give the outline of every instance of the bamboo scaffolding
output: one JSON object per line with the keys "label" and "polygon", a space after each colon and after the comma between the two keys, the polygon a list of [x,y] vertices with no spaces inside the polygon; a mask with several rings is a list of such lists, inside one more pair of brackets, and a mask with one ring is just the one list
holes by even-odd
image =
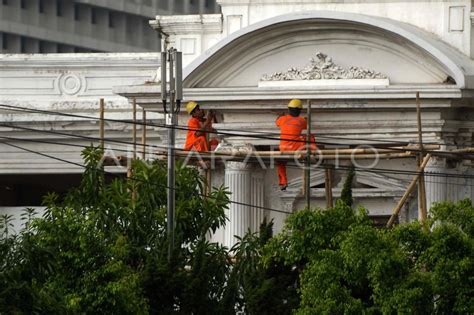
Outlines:
{"label": "bamboo scaffolding", "polygon": [[100,126],[99,130],[100,146],[103,152],[105,146],[104,139],[105,134],[104,117],[105,106],[103,97],[100,100],[100,107],[99,111],[100,117]]}
{"label": "bamboo scaffolding", "polygon": [[142,134],[141,138],[142,152],[142,159],[145,160],[146,156],[146,134],[147,130],[146,129],[146,121],[147,123],[146,117],[146,113],[145,109],[142,109]]}
{"label": "bamboo scaffolding", "polygon": [[[385,153],[399,153],[404,150],[409,151],[415,151],[419,150],[419,146],[404,146],[402,147],[396,147],[384,149],[379,149],[375,148],[369,149],[370,148],[358,149],[328,149],[316,150],[312,151],[312,154],[334,154],[364,154]],[[256,151],[259,155],[264,156],[284,155],[293,154],[306,154],[306,150],[299,151]],[[426,145],[423,150],[436,150],[441,147],[438,145]],[[449,151],[445,153],[450,153]],[[474,153],[474,147],[473,150]]]}
{"label": "bamboo scaffolding", "polygon": [[137,110],[136,104],[136,100],[137,99],[133,98],[132,103],[132,119],[133,123],[132,130],[132,134],[133,152],[133,156],[134,160],[136,158],[137,146],[137,127],[136,120],[137,122],[136,115]]}
{"label": "bamboo scaffolding", "polygon": [[[127,178],[129,179],[133,177],[132,161],[136,159],[137,155],[137,123],[136,125],[137,119],[136,115],[137,111],[136,100],[137,99],[133,98],[132,103],[132,119],[133,123],[132,130],[132,137],[133,149],[131,162],[127,156],[126,166],[127,164]],[[135,205],[137,194],[136,195],[135,185],[132,185],[131,192],[132,204]]]}
{"label": "bamboo scaffolding", "polygon": [[311,163],[311,150],[310,146],[311,134],[311,101],[307,100],[307,130],[306,141],[307,139],[306,148],[306,163],[304,171],[304,184],[303,188],[306,201],[306,208],[310,210],[311,191],[310,187],[311,187],[310,179]]}
{"label": "bamboo scaffolding", "polygon": [[418,174],[413,178],[408,187],[406,191],[396,206],[393,210],[393,212],[388,222],[387,223],[387,227],[391,227],[399,213],[404,204],[415,187],[424,169],[432,156],[429,154],[427,154],[418,168]]}
{"label": "bamboo scaffolding", "polygon": [[[254,162],[271,160],[302,161],[306,158],[305,152],[299,152],[295,155],[291,154],[286,154],[289,152],[270,151],[237,152],[233,153],[209,151],[203,152],[187,151],[180,149],[176,149],[176,156],[183,158],[188,158],[191,160],[203,160],[216,159],[240,161]],[[417,157],[417,152],[412,152],[392,153],[370,154],[364,154],[360,153],[354,154],[338,154],[339,150],[335,149],[336,150],[325,150],[325,152],[319,156],[311,155],[311,163],[316,163],[322,160],[334,160],[338,159],[342,160],[361,159],[389,159],[412,158]],[[153,155],[166,158],[168,152],[164,149],[153,152]],[[118,156],[116,160],[123,161],[127,161],[127,156]],[[442,156],[458,151],[454,150],[442,152]],[[438,152],[430,152],[430,156],[438,156]],[[364,152],[357,149],[354,149],[354,152]],[[468,148],[463,150],[471,149],[474,153],[474,148]],[[276,153],[274,154],[263,154],[261,153]],[[463,158],[470,160],[474,159],[474,158]],[[351,151],[344,151],[348,153]]]}
{"label": "bamboo scaffolding", "polygon": [[333,203],[332,186],[332,169],[330,168],[326,168],[325,171],[325,192],[326,204],[326,208],[328,209],[333,207]]}
{"label": "bamboo scaffolding", "polygon": [[474,148],[470,147],[471,148],[457,149],[452,150],[449,152],[458,153],[474,153]]}
{"label": "bamboo scaffolding", "polygon": [[[422,223],[424,223],[427,217],[427,211],[425,183],[423,169],[421,169],[422,174],[419,178],[418,193],[419,199],[418,197],[419,203],[419,218]],[[418,161],[418,166],[420,166],[422,162],[424,155],[423,151],[424,151],[423,145],[422,130],[421,112],[420,99],[420,94],[418,91],[416,94],[417,120],[418,134],[418,143],[420,150],[417,161]]]}

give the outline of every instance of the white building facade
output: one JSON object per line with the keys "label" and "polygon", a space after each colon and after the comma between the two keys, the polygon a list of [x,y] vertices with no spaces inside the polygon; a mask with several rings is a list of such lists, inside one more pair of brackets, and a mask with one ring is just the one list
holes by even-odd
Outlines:
{"label": "white building facade", "polygon": [[[470,1],[252,1],[219,0],[223,14],[178,16],[159,16],[150,24],[170,35],[170,44],[183,52],[185,100],[197,100],[205,108],[216,109],[220,119],[214,126],[218,131],[232,130],[225,140],[231,148],[252,147],[263,152],[278,144],[278,139],[271,139],[278,131],[274,122],[278,112],[285,111],[288,99],[299,98],[312,104],[312,129],[318,142],[326,147],[347,147],[380,142],[408,144],[418,142],[415,96],[420,93],[424,143],[438,144],[441,150],[471,147],[474,125],[471,121],[474,63],[471,58],[473,46]],[[21,56],[3,56],[1,62],[0,78],[16,88],[24,75],[32,81],[31,95],[25,95],[21,89],[0,90],[0,102],[68,111],[82,110],[97,113],[97,99],[104,96],[119,104],[113,107],[116,117],[130,117],[130,99],[136,99],[139,105],[150,112],[159,112],[161,108],[161,86],[156,73],[160,58],[155,55],[139,58],[142,69],[133,69],[133,59],[139,56],[131,54],[127,68],[120,68],[122,55],[94,57],[85,54],[77,59],[101,58],[105,73],[112,66],[117,76],[108,80],[99,75],[93,80],[95,68],[72,67],[68,61],[53,62],[51,83],[38,79],[40,71],[30,71],[16,63]],[[290,185],[286,191],[279,191],[276,172],[270,165],[236,162],[219,163],[211,178],[214,185],[222,184],[229,188],[233,202],[228,212],[229,222],[225,230],[217,233],[213,238],[230,246],[235,242],[234,235],[241,235],[249,229],[256,230],[263,217],[275,220],[277,229],[282,226],[286,214],[304,208],[305,202],[302,192],[303,172],[296,168],[289,168]],[[415,158],[381,159],[368,170],[362,170],[370,161],[364,161],[356,173],[354,196],[356,203],[369,208],[369,215],[387,217],[404,192],[413,175],[402,171],[416,171]],[[426,170],[431,175],[425,177],[428,203],[443,200],[456,200],[473,197],[470,161],[434,157]],[[311,173],[311,201],[313,206],[324,206],[324,168],[314,168]],[[336,168],[332,187],[334,198],[338,198],[347,173],[348,161],[329,160]],[[91,130],[97,127],[82,121],[66,124],[56,121],[41,122],[68,130]],[[399,218],[402,221],[416,218],[417,199],[415,194],[406,205]],[[21,65],[31,68],[58,56],[28,57]],[[108,127],[115,137],[125,139],[129,134],[117,125]],[[163,143],[164,130],[154,130],[152,143]],[[35,94],[43,87],[57,93],[39,98]],[[19,173],[27,162],[12,155]],[[185,125],[188,117],[184,111],[179,115],[179,125]],[[178,146],[184,143],[185,132],[178,134]],[[4,119],[19,120],[18,116],[4,113]],[[29,124],[35,117],[27,114],[22,119]],[[39,165],[29,164],[33,173],[39,173]],[[2,133],[20,134],[18,130],[10,129]],[[44,166],[42,173],[52,172],[52,167]],[[12,167],[3,167],[2,173],[12,172]],[[255,132],[266,137],[248,137]],[[161,120],[160,112],[154,118]]]}

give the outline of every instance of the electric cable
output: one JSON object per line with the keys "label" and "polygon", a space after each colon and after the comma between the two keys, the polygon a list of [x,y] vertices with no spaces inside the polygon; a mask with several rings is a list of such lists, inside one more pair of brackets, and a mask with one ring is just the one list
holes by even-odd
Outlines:
{"label": "electric cable", "polygon": [[[101,139],[97,137],[86,136],[66,133],[48,130],[42,130],[25,127],[15,126],[11,126],[9,127],[14,128],[31,131],[35,131],[58,135],[63,135],[77,138],[82,139],[99,141]],[[417,171],[397,170],[391,170],[383,169],[371,168],[372,172],[379,171],[377,172],[384,173],[416,175],[419,173]],[[430,176],[455,177],[472,178],[465,175],[460,175],[445,173],[433,173],[437,175],[427,175]],[[112,139],[108,139],[108,142],[114,142],[122,144],[133,145],[133,143],[119,140]],[[43,140],[30,140],[19,138],[15,138],[9,137],[10,139],[14,139],[19,141],[40,142],[48,142]],[[149,145],[148,143],[147,147],[156,148],[167,148],[167,146],[161,145]],[[192,152],[192,154],[196,154],[196,151],[187,151],[183,149],[179,148],[175,148],[176,151],[187,152]],[[158,154],[166,156],[165,152]],[[366,168],[356,168],[358,169],[367,170]],[[327,167],[333,167],[329,163]],[[233,160],[238,159],[238,157],[234,157]],[[218,158],[220,154],[216,154]],[[4,124],[0,124],[1,127]],[[59,144],[54,142],[53,144]],[[224,153],[223,156],[227,156]],[[125,151],[118,149],[116,150]],[[64,143],[60,145],[65,145]],[[425,174],[428,172],[424,172]],[[244,158],[241,159],[244,160]]]}
{"label": "electric cable", "polygon": [[[376,174],[383,174],[402,175],[409,176],[418,175],[422,173],[426,176],[433,177],[451,178],[472,179],[474,178],[474,175],[466,175],[449,173],[431,172],[406,171],[404,170],[391,169],[371,168],[355,167],[354,169],[359,172],[364,172]],[[319,164],[321,165],[311,167],[315,170],[319,168],[324,168],[348,170],[352,167],[351,166],[339,165],[336,167],[331,164]],[[39,140],[27,139],[7,137],[0,136],[0,138],[12,141],[22,141],[44,143],[44,142],[48,143],[50,142]],[[290,162],[287,162],[287,167],[300,170],[302,165],[295,165]],[[51,143],[66,146],[71,146],[84,148],[84,146],[64,143]],[[234,161],[235,160],[242,160],[246,157],[235,157]],[[466,184],[460,184],[452,183],[453,185],[466,186],[471,186]],[[431,183],[438,183],[433,181],[425,181]],[[33,153],[38,151],[30,150]],[[23,151],[27,151],[26,147]],[[12,146],[14,145],[8,144]]]}
{"label": "electric cable", "polygon": [[[28,149],[20,146],[5,142],[0,142],[12,147],[34,154],[38,154],[38,155],[56,160],[65,163],[81,167],[87,169],[88,166],[56,157],[40,152],[33,150]],[[226,201],[230,203],[259,209],[287,214],[290,214],[291,212],[260,206],[244,203],[236,201],[229,200]],[[109,176],[122,178],[120,175],[106,171],[102,169],[101,170],[104,174]],[[198,193],[200,196],[217,200],[220,200],[216,197],[204,194]],[[127,178],[133,181],[143,182],[149,184],[141,179],[136,178],[132,176]],[[159,188],[165,188],[177,191],[179,190],[175,187],[172,188],[166,185],[163,185]]]}
{"label": "electric cable", "polygon": [[[1,126],[20,129],[29,131],[40,132],[65,136],[98,141],[102,139],[95,137],[79,135],[48,130],[44,130],[25,127],[11,125],[9,124],[0,124]],[[155,148],[167,148],[167,146],[161,145],[144,145],[140,143],[136,143],[124,141],[113,139],[107,139],[108,142],[112,142],[129,145],[144,146]],[[394,173],[397,171],[393,170],[391,171],[383,169],[379,169],[380,172],[389,173]],[[438,176],[443,176],[454,177],[454,174],[445,174],[435,173],[440,175]],[[60,113],[48,111],[49,113],[54,114],[62,114]],[[423,150],[423,152],[429,153],[429,150]],[[414,173],[411,171],[404,171],[412,174]],[[119,120],[112,120],[115,121],[123,122],[125,121]],[[118,151],[124,151],[126,150],[115,149]],[[176,148],[174,150],[180,150],[182,149]],[[400,149],[404,151],[407,151],[407,149]],[[421,151],[417,149],[412,151]],[[144,153],[142,151],[137,153]],[[71,113],[66,115],[72,115]],[[89,117],[88,115],[83,117]],[[438,153],[439,151],[433,151]],[[169,125],[165,127],[170,127]],[[305,140],[301,142],[306,142]],[[462,154],[467,154],[466,152]],[[101,118],[95,118],[100,119]]]}
{"label": "electric cable", "polygon": [[[236,136],[250,138],[281,141],[286,139],[281,137],[274,137],[266,136],[269,132],[235,130],[231,129],[219,129],[222,130],[232,130],[240,133],[235,133],[220,131],[206,131],[204,132],[221,135]],[[17,106],[7,105],[0,105],[0,107],[8,108],[13,111],[36,113],[40,113],[50,115],[55,115],[78,118],[96,120],[100,122],[101,118],[97,117],[58,112],[46,110],[32,109]],[[173,128],[178,130],[191,131],[204,131],[199,129],[188,128],[187,126],[177,125],[173,126],[164,124],[144,123],[136,120],[135,122],[127,120],[104,118],[104,121],[108,121],[120,123],[133,124],[144,126],[164,128]],[[379,144],[389,145],[391,143],[400,145],[401,141],[382,140],[363,138],[355,138],[341,137],[318,135],[318,138],[326,138],[344,140],[353,140],[379,142]],[[338,146],[343,145],[350,145],[354,146],[359,145],[373,145],[375,144],[367,143],[353,144],[316,141],[320,144]],[[407,148],[392,148],[393,150],[397,150],[405,152],[417,152],[421,149]],[[453,154],[455,152],[426,150],[424,148],[423,152],[426,153],[434,152],[439,153]],[[291,139],[289,138],[285,140],[290,140],[294,142],[309,143],[307,140]],[[437,144],[439,143],[432,143],[426,142],[425,145]],[[416,140],[409,143],[417,144]],[[245,134],[249,132],[253,133],[254,135]],[[285,136],[290,134],[281,134]]]}

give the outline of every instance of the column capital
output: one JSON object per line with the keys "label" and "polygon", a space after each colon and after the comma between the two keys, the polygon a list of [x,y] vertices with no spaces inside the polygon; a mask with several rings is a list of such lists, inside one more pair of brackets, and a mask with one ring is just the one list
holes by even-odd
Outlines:
{"label": "column capital", "polygon": [[243,171],[241,172],[249,171],[252,169],[252,165],[248,163],[239,162],[235,161],[229,161],[225,163],[226,172],[227,171]]}
{"label": "column capital", "polygon": [[433,169],[445,169],[447,166],[447,159],[445,158],[440,157],[432,156],[429,161],[426,167],[426,170]]}

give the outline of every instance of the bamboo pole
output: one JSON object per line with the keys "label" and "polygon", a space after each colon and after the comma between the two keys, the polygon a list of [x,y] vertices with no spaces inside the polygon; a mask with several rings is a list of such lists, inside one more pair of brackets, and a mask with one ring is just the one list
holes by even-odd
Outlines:
{"label": "bamboo pole", "polygon": [[133,109],[132,118],[133,123],[132,128],[132,134],[133,152],[133,159],[136,159],[137,143],[137,137],[136,118],[136,99],[134,98],[133,97],[132,104]]}
{"label": "bamboo pole", "polygon": [[450,152],[457,153],[474,153],[474,148],[472,147],[468,148],[460,149],[451,150]]}
{"label": "bamboo pole", "polygon": [[[312,154],[333,154],[331,155],[340,154],[373,154],[376,152],[380,154],[383,153],[400,153],[403,151],[418,150],[418,146],[406,146],[402,147],[396,147],[384,149],[366,149],[328,149],[312,151]],[[273,156],[295,154],[306,154],[306,150],[299,151],[256,151],[259,155],[264,156]],[[426,145],[423,150],[436,150],[441,147],[438,145]],[[472,151],[474,153],[474,147]]]}
{"label": "bamboo pole", "polygon": [[[427,212],[425,182],[424,177],[423,170],[421,170],[422,174],[419,180],[418,190],[419,200],[419,218],[422,223],[424,223],[427,217]],[[422,162],[424,154],[423,153],[422,125],[421,117],[420,94],[418,91],[416,94],[417,117],[418,135],[418,143],[420,150],[418,157],[418,166],[420,166]]]}
{"label": "bamboo pole", "polygon": [[342,160],[363,159],[385,159],[406,158],[413,157],[416,155],[412,153],[388,153],[386,154],[369,154],[347,155],[323,155],[321,156],[323,160],[332,160],[337,159]]}
{"label": "bamboo pole", "polygon": [[105,134],[104,117],[105,106],[103,98],[100,98],[100,121],[99,137],[100,139],[100,146],[103,152],[105,146],[104,139]]}
{"label": "bamboo pole", "polygon": [[418,168],[418,174],[413,178],[406,191],[396,206],[393,210],[392,216],[390,218],[387,224],[387,227],[391,227],[396,218],[407,199],[415,187],[424,169],[429,161],[432,155],[428,154],[424,157],[424,158],[421,164]]}
{"label": "bamboo pole", "polygon": [[[132,119],[133,123],[132,128],[132,137],[133,149],[132,158],[131,162],[127,157],[127,178],[129,179],[133,177],[133,172],[131,163],[136,159],[137,138],[136,117],[136,100],[137,99],[133,98],[132,103]],[[132,205],[135,205],[136,197],[136,192],[134,187],[133,185],[131,191]],[[134,185],[134,183],[131,184]]]}
{"label": "bamboo pole", "polygon": [[311,122],[312,124],[311,115],[311,102],[309,99],[307,102],[307,132],[306,141],[307,139],[306,148],[306,166],[304,171],[305,183],[304,192],[306,200],[306,208],[310,210],[311,188],[310,190],[311,182],[310,184],[311,178],[310,180],[311,162],[311,149],[310,145],[311,137]]}
{"label": "bamboo pole", "polygon": [[210,194],[211,192],[212,183],[211,170],[209,166],[206,170],[206,190],[205,194],[206,196]]}
{"label": "bamboo pole", "polygon": [[[241,159],[245,158],[266,160],[270,159],[279,160],[301,160],[305,158],[305,156],[300,154],[295,156],[291,155],[260,156],[257,150],[255,153],[251,153],[247,154],[243,153],[237,153],[233,154],[221,152],[199,152],[199,156],[203,159],[216,158],[224,158],[229,159],[233,158],[237,159]],[[343,160],[360,159],[376,159],[377,157],[381,159],[404,158],[410,158],[416,156],[412,153],[398,153],[396,154],[381,154],[377,155],[373,154],[359,155],[324,155],[320,157],[324,160],[328,160],[339,159]],[[184,157],[188,156],[191,152],[182,150],[184,151],[177,151],[176,154],[178,156]],[[155,153],[155,155],[165,155],[168,153],[164,150],[160,150]],[[319,158],[312,156],[312,162],[318,162]]]}
{"label": "bamboo pole", "polygon": [[333,207],[332,185],[332,169],[328,167],[329,168],[325,168],[325,190],[326,204],[326,208],[328,209]]}
{"label": "bamboo pole", "polygon": [[147,123],[146,116],[146,112],[144,108],[142,111],[142,135],[141,139],[142,151],[142,159],[145,160],[146,156],[146,121]]}

